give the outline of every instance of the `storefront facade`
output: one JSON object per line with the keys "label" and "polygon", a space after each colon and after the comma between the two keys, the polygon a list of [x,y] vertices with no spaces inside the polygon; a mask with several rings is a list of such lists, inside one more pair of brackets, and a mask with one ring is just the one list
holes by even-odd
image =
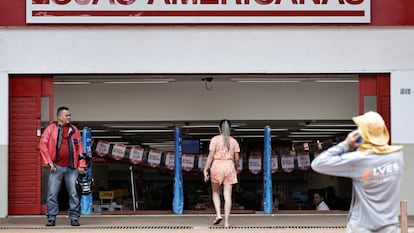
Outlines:
{"label": "storefront facade", "polygon": [[[118,22],[110,21],[101,23],[42,22],[32,17],[25,17],[26,1],[20,0],[0,3],[0,49],[1,53],[0,60],[0,116],[1,124],[0,141],[1,193],[0,216],[4,217],[10,214],[32,214],[36,212],[15,211],[15,207],[10,207],[10,190],[14,190],[9,181],[13,176],[9,161],[10,156],[9,133],[9,116],[14,110],[8,105],[15,90],[11,94],[8,88],[14,77],[30,76],[42,84],[42,80],[58,75],[149,74],[328,74],[352,74],[390,77],[390,106],[376,106],[382,109],[390,109],[389,114],[392,142],[405,145],[406,163],[401,199],[413,202],[409,178],[413,172],[409,169],[414,162],[409,155],[414,152],[413,126],[407,121],[414,118],[412,89],[414,89],[414,56],[412,42],[414,38],[414,30],[413,3],[406,1],[389,2],[384,0],[372,1],[369,9],[370,21],[364,18],[356,22],[329,21],[324,23],[317,21],[306,25],[304,21],[292,22],[265,22],[243,19],[249,22],[227,21],[211,22],[202,20],[198,23],[182,21],[167,23],[163,17],[160,22]],[[365,110],[361,105],[358,110],[338,108],[331,110],[310,112],[308,118],[348,118]],[[248,114],[243,118],[268,119],[277,116],[281,118],[292,117],[292,112],[287,116],[280,115],[277,109],[262,113]],[[139,116],[141,120],[172,120],[181,118],[171,111],[169,115],[148,114]],[[197,116],[202,119],[218,119],[217,114],[206,111],[209,115]],[[44,84],[41,96],[51,95],[48,84]],[[98,108],[100,120],[105,120],[104,114],[109,114],[102,108]],[[375,90],[366,90],[366,96],[375,96],[378,90],[376,85]],[[73,99],[67,101],[62,98],[58,104],[77,104]],[[356,5],[365,1],[337,1]],[[40,177],[37,184],[35,192],[40,193]],[[20,90],[21,94],[27,94],[31,88]],[[34,128],[33,137],[38,137],[39,132]],[[409,213],[414,215],[414,208],[409,206]],[[79,117],[87,121],[88,113]],[[227,116],[231,118],[238,118],[230,112]],[[63,5],[64,1],[55,1]],[[73,107],[81,110],[85,107]],[[298,1],[284,1],[293,3]],[[22,104],[28,103],[26,99]]]}

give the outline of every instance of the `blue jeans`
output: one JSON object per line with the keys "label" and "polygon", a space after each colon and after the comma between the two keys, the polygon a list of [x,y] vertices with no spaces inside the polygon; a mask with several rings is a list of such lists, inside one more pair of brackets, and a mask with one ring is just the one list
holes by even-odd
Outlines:
{"label": "blue jeans", "polygon": [[80,202],[78,193],[76,187],[76,180],[78,176],[78,170],[75,168],[56,166],[56,172],[49,172],[48,181],[48,191],[46,203],[47,208],[46,213],[48,220],[55,220],[59,211],[58,196],[63,178],[64,179],[69,196],[69,217],[72,221],[73,219],[77,220],[80,215]]}

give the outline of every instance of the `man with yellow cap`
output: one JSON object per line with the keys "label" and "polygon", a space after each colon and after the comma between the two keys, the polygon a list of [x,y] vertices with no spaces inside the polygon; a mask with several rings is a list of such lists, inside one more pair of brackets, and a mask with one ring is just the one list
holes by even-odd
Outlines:
{"label": "man with yellow cap", "polygon": [[[393,146],[388,144],[390,137],[384,121],[380,114],[371,111],[353,118],[353,120],[359,129],[350,132],[345,140],[323,152],[312,161],[311,166],[314,171],[324,174],[351,178],[353,191],[350,209],[348,216],[347,233],[366,233],[370,232],[387,233],[391,233],[398,232],[398,214],[400,183],[404,164],[402,146]],[[362,143],[358,140],[362,136]]]}

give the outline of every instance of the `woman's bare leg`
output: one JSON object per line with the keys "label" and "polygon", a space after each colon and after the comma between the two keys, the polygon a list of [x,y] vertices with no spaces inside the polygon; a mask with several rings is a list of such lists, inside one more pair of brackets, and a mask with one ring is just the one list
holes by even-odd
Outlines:
{"label": "woman's bare leg", "polygon": [[218,183],[211,183],[212,185],[212,198],[214,206],[216,213],[216,218],[221,218],[221,208],[220,191],[221,191],[220,186]]}
{"label": "woman's bare leg", "polygon": [[225,215],[224,222],[225,220],[224,225],[226,227],[230,226],[229,225],[228,219],[231,211],[232,203],[232,184],[224,184],[224,187],[223,192],[225,204],[224,205],[224,213]]}

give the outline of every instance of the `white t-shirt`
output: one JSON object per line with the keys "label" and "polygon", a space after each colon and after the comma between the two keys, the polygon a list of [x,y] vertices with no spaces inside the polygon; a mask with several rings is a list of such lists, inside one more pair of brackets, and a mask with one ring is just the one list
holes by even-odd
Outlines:
{"label": "white t-shirt", "polygon": [[326,203],[323,201],[317,206],[316,210],[330,210]]}

